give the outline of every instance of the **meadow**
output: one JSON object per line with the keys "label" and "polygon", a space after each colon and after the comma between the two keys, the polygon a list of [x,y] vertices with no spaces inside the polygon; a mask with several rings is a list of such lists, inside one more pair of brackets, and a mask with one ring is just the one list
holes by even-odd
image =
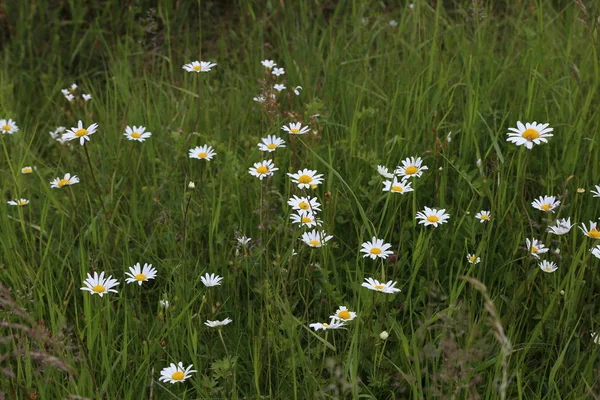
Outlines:
{"label": "meadow", "polygon": [[600,142],[599,8],[593,1],[516,0],[507,2],[417,0],[413,2],[306,0],[255,1],[105,0],[92,1],[40,0],[0,2],[0,187],[4,196],[0,219],[0,399],[600,399],[600,231]]}

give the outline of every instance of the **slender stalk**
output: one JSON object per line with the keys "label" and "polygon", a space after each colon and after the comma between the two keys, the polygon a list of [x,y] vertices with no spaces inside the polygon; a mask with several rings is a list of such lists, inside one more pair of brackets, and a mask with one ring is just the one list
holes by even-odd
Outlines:
{"label": "slender stalk", "polygon": [[88,147],[84,145],[84,150],[88,163],[91,172],[92,178],[98,192],[98,194],[103,211],[104,214],[107,219],[108,215],[106,209],[104,205],[104,201],[102,197],[102,191],[95,176],[94,170],[89,153],[87,148]]}

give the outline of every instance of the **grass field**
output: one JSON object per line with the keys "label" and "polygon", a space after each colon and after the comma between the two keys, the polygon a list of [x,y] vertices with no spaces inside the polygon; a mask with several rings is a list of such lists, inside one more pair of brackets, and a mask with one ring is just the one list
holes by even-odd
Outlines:
{"label": "grass field", "polygon": [[[409,2],[304,0],[258,1],[116,1],[23,0],[0,3],[0,111],[1,127],[0,185],[4,198],[0,220],[0,399],[600,399],[600,290],[598,233],[590,223],[600,218],[600,187],[600,133],[599,8],[593,1],[516,0],[508,2],[414,0]],[[313,196],[321,209],[295,215],[302,221],[321,219],[316,238],[302,239],[312,229],[292,223],[292,196]],[[288,176],[306,168],[323,175],[321,184],[302,189]],[[444,210],[450,216],[444,224],[426,226],[415,217],[427,207]],[[517,121],[548,123],[553,135],[540,145],[532,139],[546,137],[541,128],[518,129]],[[363,287],[366,278],[394,282],[397,292],[387,293]],[[573,227],[560,236],[546,231],[557,219],[570,218]],[[182,66],[197,60],[217,63],[208,72],[187,72]],[[111,293],[106,282],[83,283],[94,271],[119,281]],[[270,134],[286,142],[270,153],[257,145]],[[393,182],[378,173],[378,164],[411,177]],[[138,132],[141,125],[153,134],[143,142],[127,139],[125,131]],[[421,157],[426,170],[417,178],[412,163],[401,164],[408,157]],[[281,128],[297,121],[311,130],[305,134],[288,133]],[[546,194],[561,203],[535,208],[531,202]],[[135,264],[152,264],[157,274],[135,272],[125,276]],[[272,59],[286,72],[278,77],[260,61]],[[384,240],[378,250],[359,252],[373,237]],[[507,141],[511,127],[531,149]],[[219,286],[205,286],[205,273],[222,276]],[[162,370],[179,363],[195,371],[187,374]],[[548,274],[538,266],[545,259],[559,268]],[[410,184],[413,191],[396,192],[383,189]],[[230,319],[230,324],[210,328],[206,322]],[[487,222],[475,217],[483,209],[491,212]],[[205,158],[203,145],[211,146],[216,156]],[[262,160],[272,160],[276,167],[257,168]],[[78,183],[64,181],[66,173],[78,176]],[[6,203],[21,199],[30,201],[22,206]],[[72,127],[74,140],[62,141]],[[299,183],[311,180],[297,173]]]}

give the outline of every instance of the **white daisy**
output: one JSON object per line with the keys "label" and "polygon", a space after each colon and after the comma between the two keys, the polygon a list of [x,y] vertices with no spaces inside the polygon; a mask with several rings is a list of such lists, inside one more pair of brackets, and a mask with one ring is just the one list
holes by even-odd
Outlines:
{"label": "white daisy", "polygon": [[78,87],[79,86],[75,83],[73,83],[70,88],[70,90],[74,92]]}
{"label": "white daisy", "polygon": [[596,246],[589,250],[594,256],[600,259],[600,245],[598,245]]}
{"label": "white daisy", "polygon": [[258,144],[259,150],[263,151],[264,152],[274,152],[277,148],[282,147],[286,147],[285,145],[285,141],[282,139],[273,135],[269,135],[265,138],[260,139],[263,142]]}
{"label": "white daisy", "polygon": [[378,239],[374,235],[371,242],[367,241],[362,244],[362,248],[360,250],[361,253],[365,253],[362,258],[369,257],[374,260],[379,257],[380,258],[385,259],[392,255],[393,251],[387,250],[393,246],[388,243],[384,243],[383,239]]}
{"label": "white daisy", "polygon": [[274,67],[272,71],[272,74],[278,76],[285,74],[285,72],[284,68],[280,68]]}
{"label": "white daisy", "polygon": [[365,278],[366,282],[362,282],[361,286],[372,290],[384,293],[392,293],[402,291],[396,287],[395,289],[396,282],[391,281],[391,280],[386,283],[385,284],[376,280],[372,278]]}
{"label": "white daisy", "polygon": [[474,254],[467,254],[467,258],[468,262],[472,264],[476,264],[480,263],[481,260],[482,259]]}
{"label": "white daisy", "polygon": [[323,178],[323,174],[317,174],[316,170],[303,169],[305,170],[299,170],[296,174],[288,173],[287,175],[292,178],[292,182],[297,183],[300,189],[309,188],[313,188],[322,183]]}
{"label": "white daisy", "polygon": [[118,281],[110,276],[104,280],[105,271],[100,273],[99,277],[97,272],[94,272],[93,277],[89,272],[87,275],[87,279],[83,282],[85,287],[80,288],[81,290],[88,291],[92,294],[97,294],[101,297],[109,292],[119,293],[114,289],[111,288],[119,285]]}
{"label": "white daisy", "polygon": [[389,172],[388,168],[384,166],[380,165],[377,165],[377,170],[379,174],[388,179],[390,179],[394,178],[394,174]]}
{"label": "white daisy", "polygon": [[189,150],[189,158],[202,159],[209,161],[217,154],[213,149],[212,146],[206,145],[202,145],[204,146],[198,146],[194,148]]}
{"label": "white daisy", "polygon": [[407,180],[403,180],[399,181],[397,177],[393,177],[393,181],[383,181],[383,186],[384,184],[383,191],[395,193],[404,194],[413,191],[412,183]]}
{"label": "white daisy", "polygon": [[277,91],[279,92],[287,88],[286,87],[286,86],[282,84],[275,84],[273,88]]}
{"label": "white daisy", "polygon": [[419,157],[415,159],[415,157],[409,157],[402,161],[402,166],[397,166],[396,171],[395,169],[395,174],[400,176],[411,177],[415,176],[418,177],[422,177],[423,171],[428,170],[427,166],[422,165],[423,160]]}
{"label": "white daisy", "polygon": [[186,379],[190,378],[192,373],[197,371],[192,369],[194,365],[191,365],[185,368],[184,367],[182,362],[178,362],[178,366],[171,362],[170,366],[165,368],[161,370],[159,381],[168,382],[172,384],[185,381]]}
{"label": "white daisy", "polygon": [[289,123],[289,125],[288,126],[284,125],[281,129],[289,133],[290,134],[296,134],[300,135],[308,133],[311,130],[306,126],[302,127],[302,123],[300,122],[296,122],[298,123]]}
{"label": "white daisy", "polygon": [[73,102],[75,98],[75,96],[73,94],[69,93],[70,94],[66,94],[65,97],[69,102]]}
{"label": "white daisy", "polygon": [[296,214],[291,214],[290,217],[292,219],[292,223],[297,224],[308,227],[321,226],[322,222],[321,220],[317,219],[316,215],[310,211],[298,210]]}
{"label": "white daisy", "polygon": [[595,190],[590,190],[590,192],[595,196],[592,196],[597,198],[600,197],[600,185],[595,185]]}
{"label": "white daisy", "polygon": [[419,224],[424,224],[425,226],[432,225],[436,227],[440,224],[446,223],[450,215],[445,213],[445,209],[438,210],[434,208],[425,207],[424,210],[417,213],[416,218],[418,221],[420,218]]}
{"label": "white daisy", "polygon": [[66,131],[66,127],[60,126],[53,131],[49,132],[50,136],[54,139],[57,140],[61,139],[60,136],[61,135]]}
{"label": "white daisy", "polygon": [[220,276],[215,274],[209,274],[207,273],[203,276],[201,276],[201,280],[203,284],[207,287],[212,287],[221,285],[221,282],[224,278]]}
{"label": "white daisy", "polygon": [[18,200],[11,201],[7,201],[7,204],[14,206],[24,206],[28,204],[29,204],[29,200],[25,199],[16,199]]}
{"label": "white daisy", "polygon": [[227,325],[233,321],[229,318],[225,318],[227,319],[220,321],[216,320],[214,321],[206,320],[204,324],[208,326],[213,328]]}
{"label": "white daisy", "polygon": [[537,209],[546,212],[554,212],[553,210],[561,204],[560,200],[556,200],[556,196],[541,196],[530,204]]}
{"label": "white daisy", "polygon": [[33,173],[34,170],[37,169],[35,166],[26,166],[22,168],[21,171],[22,174],[29,174]]}
{"label": "white daisy", "polygon": [[556,271],[558,268],[557,264],[553,263],[555,262],[551,262],[544,260],[542,262],[538,264],[541,270],[547,273],[551,273]]}
{"label": "white daisy", "polygon": [[195,73],[203,72],[207,72],[211,71],[212,68],[218,64],[209,62],[202,61],[194,61],[191,63],[183,65],[183,69],[189,72],[197,72]]}
{"label": "white daisy", "polygon": [[78,126],[72,128],[62,135],[62,140],[69,141],[79,139],[80,145],[84,145],[85,141],[89,141],[91,135],[95,133],[98,127],[98,123],[94,123],[87,128],[83,128],[83,123],[80,119],[78,122]]}
{"label": "white daisy", "polygon": [[326,242],[330,240],[334,236],[328,235],[323,231],[318,232],[317,230],[311,230],[313,231],[303,233],[301,240],[309,246],[317,248],[326,245]]}
{"label": "white daisy", "polygon": [[129,271],[124,274],[130,278],[126,278],[126,283],[138,283],[140,287],[144,281],[145,282],[156,277],[157,273],[156,269],[152,267],[152,264],[144,263],[143,268],[141,267],[140,263],[136,263],[133,267],[129,267]]}
{"label": "white daisy", "polygon": [[334,315],[333,315],[329,317],[333,320],[344,321],[350,321],[356,318],[357,315],[356,312],[352,312],[348,310],[345,306],[340,306],[336,311]]}
{"label": "white daisy", "polygon": [[0,131],[4,134],[13,134],[19,131],[19,129],[14,120],[10,119],[0,119]]}
{"label": "white daisy", "polygon": [[258,177],[261,181],[264,177],[273,175],[274,171],[278,170],[272,160],[264,160],[258,163],[254,163],[253,167],[249,168],[249,173],[253,176]]}
{"label": "white daisy", "polygon": [[396,28],[398,26],[398,22],[395,20],[390,20],[389,23],[388,23],[391,28]]}
{"label": "white daisy", "polygon": [[310,211],[314,213],[317,211],[321,211],[321,206],[316,197],[299,197],[295,195],[288,200],[288,204],[295,210],[299,210]]}
{"label": "white daisy", "polygon": [[272,69],[273,67],[277,65],[273,60],[269,60],[268,59],[261,61],[261,63],[264,67],[268,69]]}
{"label": "white daisy", "polygon": [[549,251],[542,242],[537,240],[538,239],[531,239],[526,238],[526,243],[528,252],[536,258],[539,258],[539,255],[545,253]]}
{"label": "white daisy", "polygon": [[152,132],[145,132],[146,127],[140,126],[139,127],[133,126],[134,127],[127,126],[125,131],[124,134],[129,140],[132,140],[142,142],[144,141],[148,138],[152,136]]}
{"label": "white daisy", "polygon": [[508,137],[506,141],[514,143],[518,146],[524,145],[528,149],[532,149],[534,144],[539,145],[539,144],[548,142],[548,138],[554,136],[548,132],[553,132],[553,128],[548,128],[549,124],[537,124],[536,122],[523,124],[519,121],[517,123],[517,128],[508,128],[511,132],[507,133]]}
{"label": "white daisy", "polygon": [[62,179],[59,177],[50,182],[51,186],[51,188],[62,188],[62,187],[79,183],[79,179],[76,174],[71,177],[70,173],[67,173]]}
{"label": "white daisy", "polygon": [[87,102],[92,99],[92,95],[90,94],[82,94],[82,98],[83,98],[85,102]]}
{"label": "white daisy", "polygon": [[571,224],[570,217],[569,218],[560,220],[560,219],[556,221],[556,225],[554,226],[549,226],[546,231],[556,235],[563,235],[567,233],[572,229],[573,225]]}
{"label": "white daisy", "polygon": [[580,227],[579,227],[585,235],[591,238],[596,239],[600,239],[600,232],[597,227],[597,223],[590,221],[589,228],[589,230],[583,222]]}
{"label": "white daisy", "polygon": [[482,223],[489,221],[491,218],[491,216],[490,211],[486,211],[482,210],[475,215],[475,218],[479,219],[481,224]]}
{"label": "white daisy", "polygon": [[346,322],[334,319],[331,319],[330,323],[312,323],[308,326],[316,331],[321,330],[339,329],[344,327]]}

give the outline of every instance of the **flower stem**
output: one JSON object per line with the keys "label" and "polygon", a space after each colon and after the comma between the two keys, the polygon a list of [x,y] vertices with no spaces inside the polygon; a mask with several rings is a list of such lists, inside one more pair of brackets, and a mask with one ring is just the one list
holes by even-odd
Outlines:
{"label": "flower stem", "polygon": [[102,191],[95,176],[93,167],[92,165],[90,156],[86,145],[84,148],[85,153],[91,173],[93,181],[95,185],[98,192],[98,194],[105,217],[109,217],[108,216],[102,197]]}

